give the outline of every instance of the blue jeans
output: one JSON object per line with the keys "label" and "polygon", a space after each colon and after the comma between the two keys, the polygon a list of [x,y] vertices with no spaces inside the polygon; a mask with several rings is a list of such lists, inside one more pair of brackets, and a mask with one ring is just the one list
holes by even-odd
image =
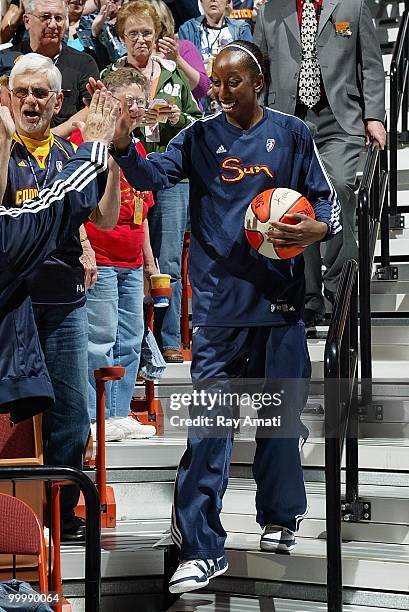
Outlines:
{"label": "blue jeans", "polygon": [[106,386],[106,418],[128,416],[139,364],[141,344],[144,330],[143,307],[143,268],[125,268],[106,266],[98,266],[98,279],[94,288],[87,292],[87,305],[89,329],[88,346],[88,396],[89,400],[88,409],[91,420],[96,418],[96,394],[94,374],[95,369],[106,366],[119,365],[127,368],[123,380],[109,382]]}
{"label": "blue jeans", "polygon": [[184,233],[187,225],[189,190],[189,183],[180,183],[169,189],[156,192],[156,205],[150,210],[149,221],[151,243],[154,255],[158,259],[161,272],[171,274],[172,299],[168,308],[155,309],[155,337],[161,350],[165,350],[170,348],[179,350],[181,341],[180,328],[181,300],[182,287],[181,278],[181,264]]}
{"label": "blue jeans", "polygon": [[[71,305],[57,305],[55,306],[34,306],[34,310],[39,336],[55,395],[55,407],[43,413],[43,444],[44,460],[46,465],[65,466],[82,469],[83,454],[89,431],[89,420],[87,408],[87,355],[88,333],[86,305],[76,308]],[[78,502],[79,492],[76,486],[62,486],[61,497],[61,515],[68,518]]]}

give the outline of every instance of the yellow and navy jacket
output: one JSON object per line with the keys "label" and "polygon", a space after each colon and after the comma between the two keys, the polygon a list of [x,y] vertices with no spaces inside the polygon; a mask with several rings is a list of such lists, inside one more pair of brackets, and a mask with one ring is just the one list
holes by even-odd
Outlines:
{"label": "yellow and navy jacket", "polygon": [[296,117],[265,108],[262,120],[246,131],[230,124],[222,112],[196,122],[178,134],[169,144],[165,154],[150,153],[145,161],[135,150],[133,144],[123,156],[114,155],[130,184],[138,190],[158,190],[167,188],[186,178],[190,181],[190,200],[191,238],[189,252],[189,277],[192,288],[193,326],[243,327],[293,324],[299,321],[302,315],[305,295],[304,260],[302,255],[286,260],[273,260],[262,256],[249,245],[244,232],[244,218],[250,202],[259,194],[271,188],[286,187],[297,191],[306,197],[313,206],[316,219],[329,225],[328,238],[341,231],[339,201],[317,152],[307,125]]}
{"label": "yellow and navy jacket", "polygon": [[254,23],[252,17],[254,0],[233,0],[233,8],[230,15],[231,19],[241,20],[245,21],[253,28]]}
{"label": "yellow and navy jacket", "polygon": [[[76,145],[51,133],[45,141],[38,141],[15,134],[12,142],[9,166],[7,187],[3,200],[5,206],[19,207],[26,200],[35,198],[43,185],[57,179],[68,159],[75,153]],[[32,302],[39,305],[46,305],[71,304],[76,307],[85,304],[84,271],[79,259],[82,253],[78,231],[42,264],[38,267],[27,281]]]}
{"label": "yellow and navy jacket", "polygon": [[12,422],[18,422],[50,407],[54,400],[53,390],[41,349],[26,281],[36,268],[72,236],[87,218],[104,193],[106,182],[107,154],[106,146],[99,143],[87,143],[80,146],[78,150],[67,162],[61,173],[32,200],[27,201],[17,208],[0,205],[0,413],[10,413]]}

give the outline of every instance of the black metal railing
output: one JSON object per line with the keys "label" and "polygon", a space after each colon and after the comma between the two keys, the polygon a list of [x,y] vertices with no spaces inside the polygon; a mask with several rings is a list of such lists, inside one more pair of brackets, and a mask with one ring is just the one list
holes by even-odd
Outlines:
{"label": "black metal railing", "polygon": [[369,150],[358,195],[358,233],[359,255],[359,306],[360,328],[361,376],[361,402],[362,410],[372,402],[372,345],[371,322],[371,284],[375,254],[376,243],[380,232],[381,238],[381,265],[377,273],[379,279],[392,280],[397,273],[395,267],[390,266],[389,234],[388,195],[388,158],[386,149],[382,151],[375,145]]}
{"label": "black metal railing", "polygon": [[[342,520],[354,519],[359,511],[358,471],[358,333],[357,302],[358,298],[357,281],[358,263],[354,260],[349,260],[344,264],[336,295],[333,313],[325,347],[324,362],[325,434],[326,517],[327,545],[327,603],[329,612],[342,612],[342,547],[341,524]],[[346,477],[346,495],[344,502],[341,498],[341,458],[345,440],[347,468]]]}
{"label": "black metal railing", "polygon": [[98,491],[88,476],[76,469],[64,467],[42,467],[0,467],[0,481],[33,480],[48,482],[61,482],[68,481],[77,485],[83,494],[86,507],[85,574],[85,612],[100,612],[101,582],[100,521],[100,505]]}
{"label": "black metal railing", "polygon": [[[409,143],[408,120],[408,98],[409,94],[407,85],[409,64],[409,12],[406,5],[406,9],[402,16],[397,38],[394,47],[390,68],[390,122],[389,137],[390,159],[390,227],[395,230],[404,227],[404,217],[399,213],[409,212],[408,206],[398,208],[397,200],[398,186],[398,169],[397,165],[398,153],[398,141]],[[401,116],[401,129],[398,135],[398,126],[399,116]]]}

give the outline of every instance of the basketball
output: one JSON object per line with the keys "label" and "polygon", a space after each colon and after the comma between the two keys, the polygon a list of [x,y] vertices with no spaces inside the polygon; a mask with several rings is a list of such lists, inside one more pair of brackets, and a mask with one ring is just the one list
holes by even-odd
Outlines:
{"label": "basketball", "polygon": [[277,247],[272,243],[267,241],[266,231],[270,229],[270,223],[276,221],[291,225],[295,225],[299,221],[284,217],[289,213],[301,213],[315,220],[314,209],[308,200],[298,192],[294,190],[286,188],[274,188],[265,191],[256,196],[251,202],[246,212],[244,224],[246,236],[251,246],[262,255],[268,258],[275,259],[289,259],[303,252],[305,248],[299,247],[293,247],[289,248]]}

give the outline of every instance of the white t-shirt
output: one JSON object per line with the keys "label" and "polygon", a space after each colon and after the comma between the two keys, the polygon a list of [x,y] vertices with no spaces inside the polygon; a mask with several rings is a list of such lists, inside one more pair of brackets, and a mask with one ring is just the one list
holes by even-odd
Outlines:
{"label": "white t-shirt", "polygon": [[211,69],[214,59],[222,49],[224,47],[228,44],[233,41],[231,33],[226,25],[223,24],[221,28],[216,28],[210,27],[204,23],[201,25],[201,52],[203,60],[209,75],[211,74]]}

